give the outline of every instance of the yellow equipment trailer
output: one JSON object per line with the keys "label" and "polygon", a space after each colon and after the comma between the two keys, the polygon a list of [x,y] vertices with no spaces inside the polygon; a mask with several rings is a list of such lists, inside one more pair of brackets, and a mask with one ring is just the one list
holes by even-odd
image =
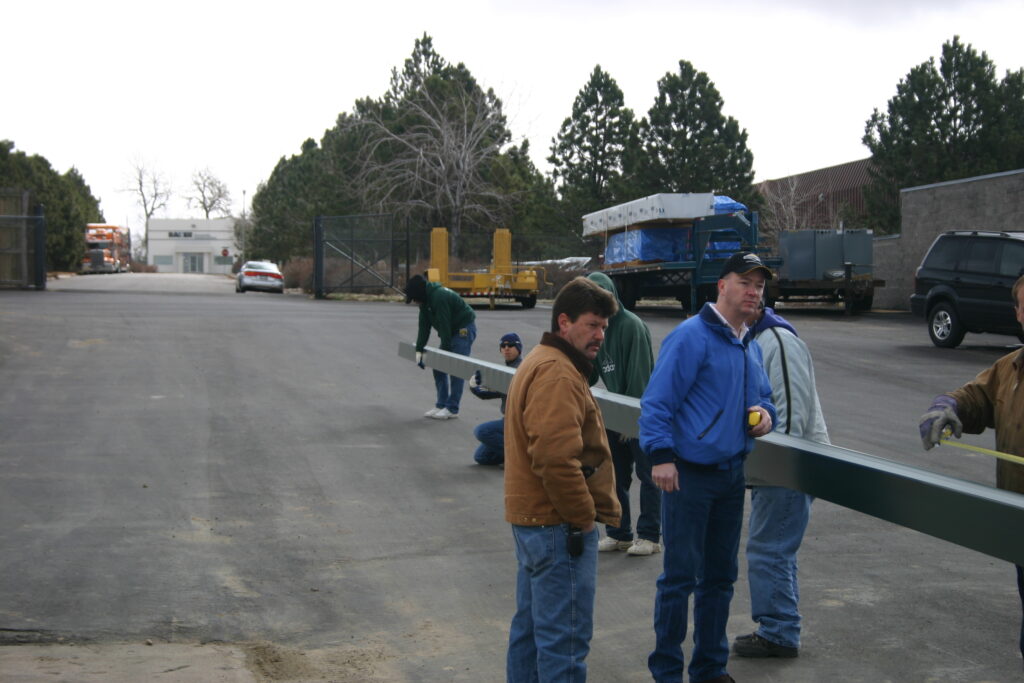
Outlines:
{"label": "yellow equipment trailer", "polygon": [[535,266],[523,267],[513,265],[511,257],[511,232],[503,228],[494,230],[492,264],[488,272],[470,273],[449,273],[449,245],[447,228],[437,227],[432,229],[430,240],[430,267],[427,272],[428,280],[440,283],[444,286],[457,292],[464,298],[488,298],[492,309],[498,299],[514,299],[528,309],[535,306],[539,288],[538,271],[543,275],[543,269]]}

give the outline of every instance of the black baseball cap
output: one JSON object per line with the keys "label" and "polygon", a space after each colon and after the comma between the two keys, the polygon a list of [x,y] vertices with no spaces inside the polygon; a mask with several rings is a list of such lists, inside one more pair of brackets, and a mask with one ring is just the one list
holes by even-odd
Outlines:
{"label": "black baseball cap", "polygon": [[764,265],[758,255],[752,252],[743,251],[733,253],[725,263],[721,272],[720,278],[724,278],[730,273],[736,273],[742,275],[749,273],[754,270],[761,269],[764,273],[766,279],[772,279],[773,275],[770,269]]}
{"label": "black baseball cap", "polygon": [[426,289],[427,281],[422,275],[416,274],[410,278],[405,288],[404,292],[406,296],[406,302],[407,304],[413,301],[422,302],[426,300]]}

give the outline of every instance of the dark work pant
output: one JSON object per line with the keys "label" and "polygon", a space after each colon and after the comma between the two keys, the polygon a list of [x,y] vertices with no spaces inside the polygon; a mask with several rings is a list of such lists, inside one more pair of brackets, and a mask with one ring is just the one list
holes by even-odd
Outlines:
{"label": "dark work pant", "polygon": [[1022,602],[1022,622],[1019,647],[1020,646],[1022,657],[1024,657],[1024,566],[1016,565],[1018,591]]}

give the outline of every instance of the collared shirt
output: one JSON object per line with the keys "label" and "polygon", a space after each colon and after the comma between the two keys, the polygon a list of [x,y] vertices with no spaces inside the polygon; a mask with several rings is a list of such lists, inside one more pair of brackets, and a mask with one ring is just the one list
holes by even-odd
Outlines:
{"label": "collared shirt", "polygon": [[748,332],[749,328],[745,322],[741,324],[739,328],[734,327],[721,313],[717,308],[716,303],[708,303],[711,308],[718,316],[725,325],[735,334],[738,339],[743,340]]}

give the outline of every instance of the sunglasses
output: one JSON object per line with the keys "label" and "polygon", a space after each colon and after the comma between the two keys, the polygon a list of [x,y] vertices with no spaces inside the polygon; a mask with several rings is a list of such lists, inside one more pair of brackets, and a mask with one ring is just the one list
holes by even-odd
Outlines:
{"label": "sunglasses", "polygon": [[516,344],[509,342],[502,342],[499,344],[499,348],[515,348]]}

